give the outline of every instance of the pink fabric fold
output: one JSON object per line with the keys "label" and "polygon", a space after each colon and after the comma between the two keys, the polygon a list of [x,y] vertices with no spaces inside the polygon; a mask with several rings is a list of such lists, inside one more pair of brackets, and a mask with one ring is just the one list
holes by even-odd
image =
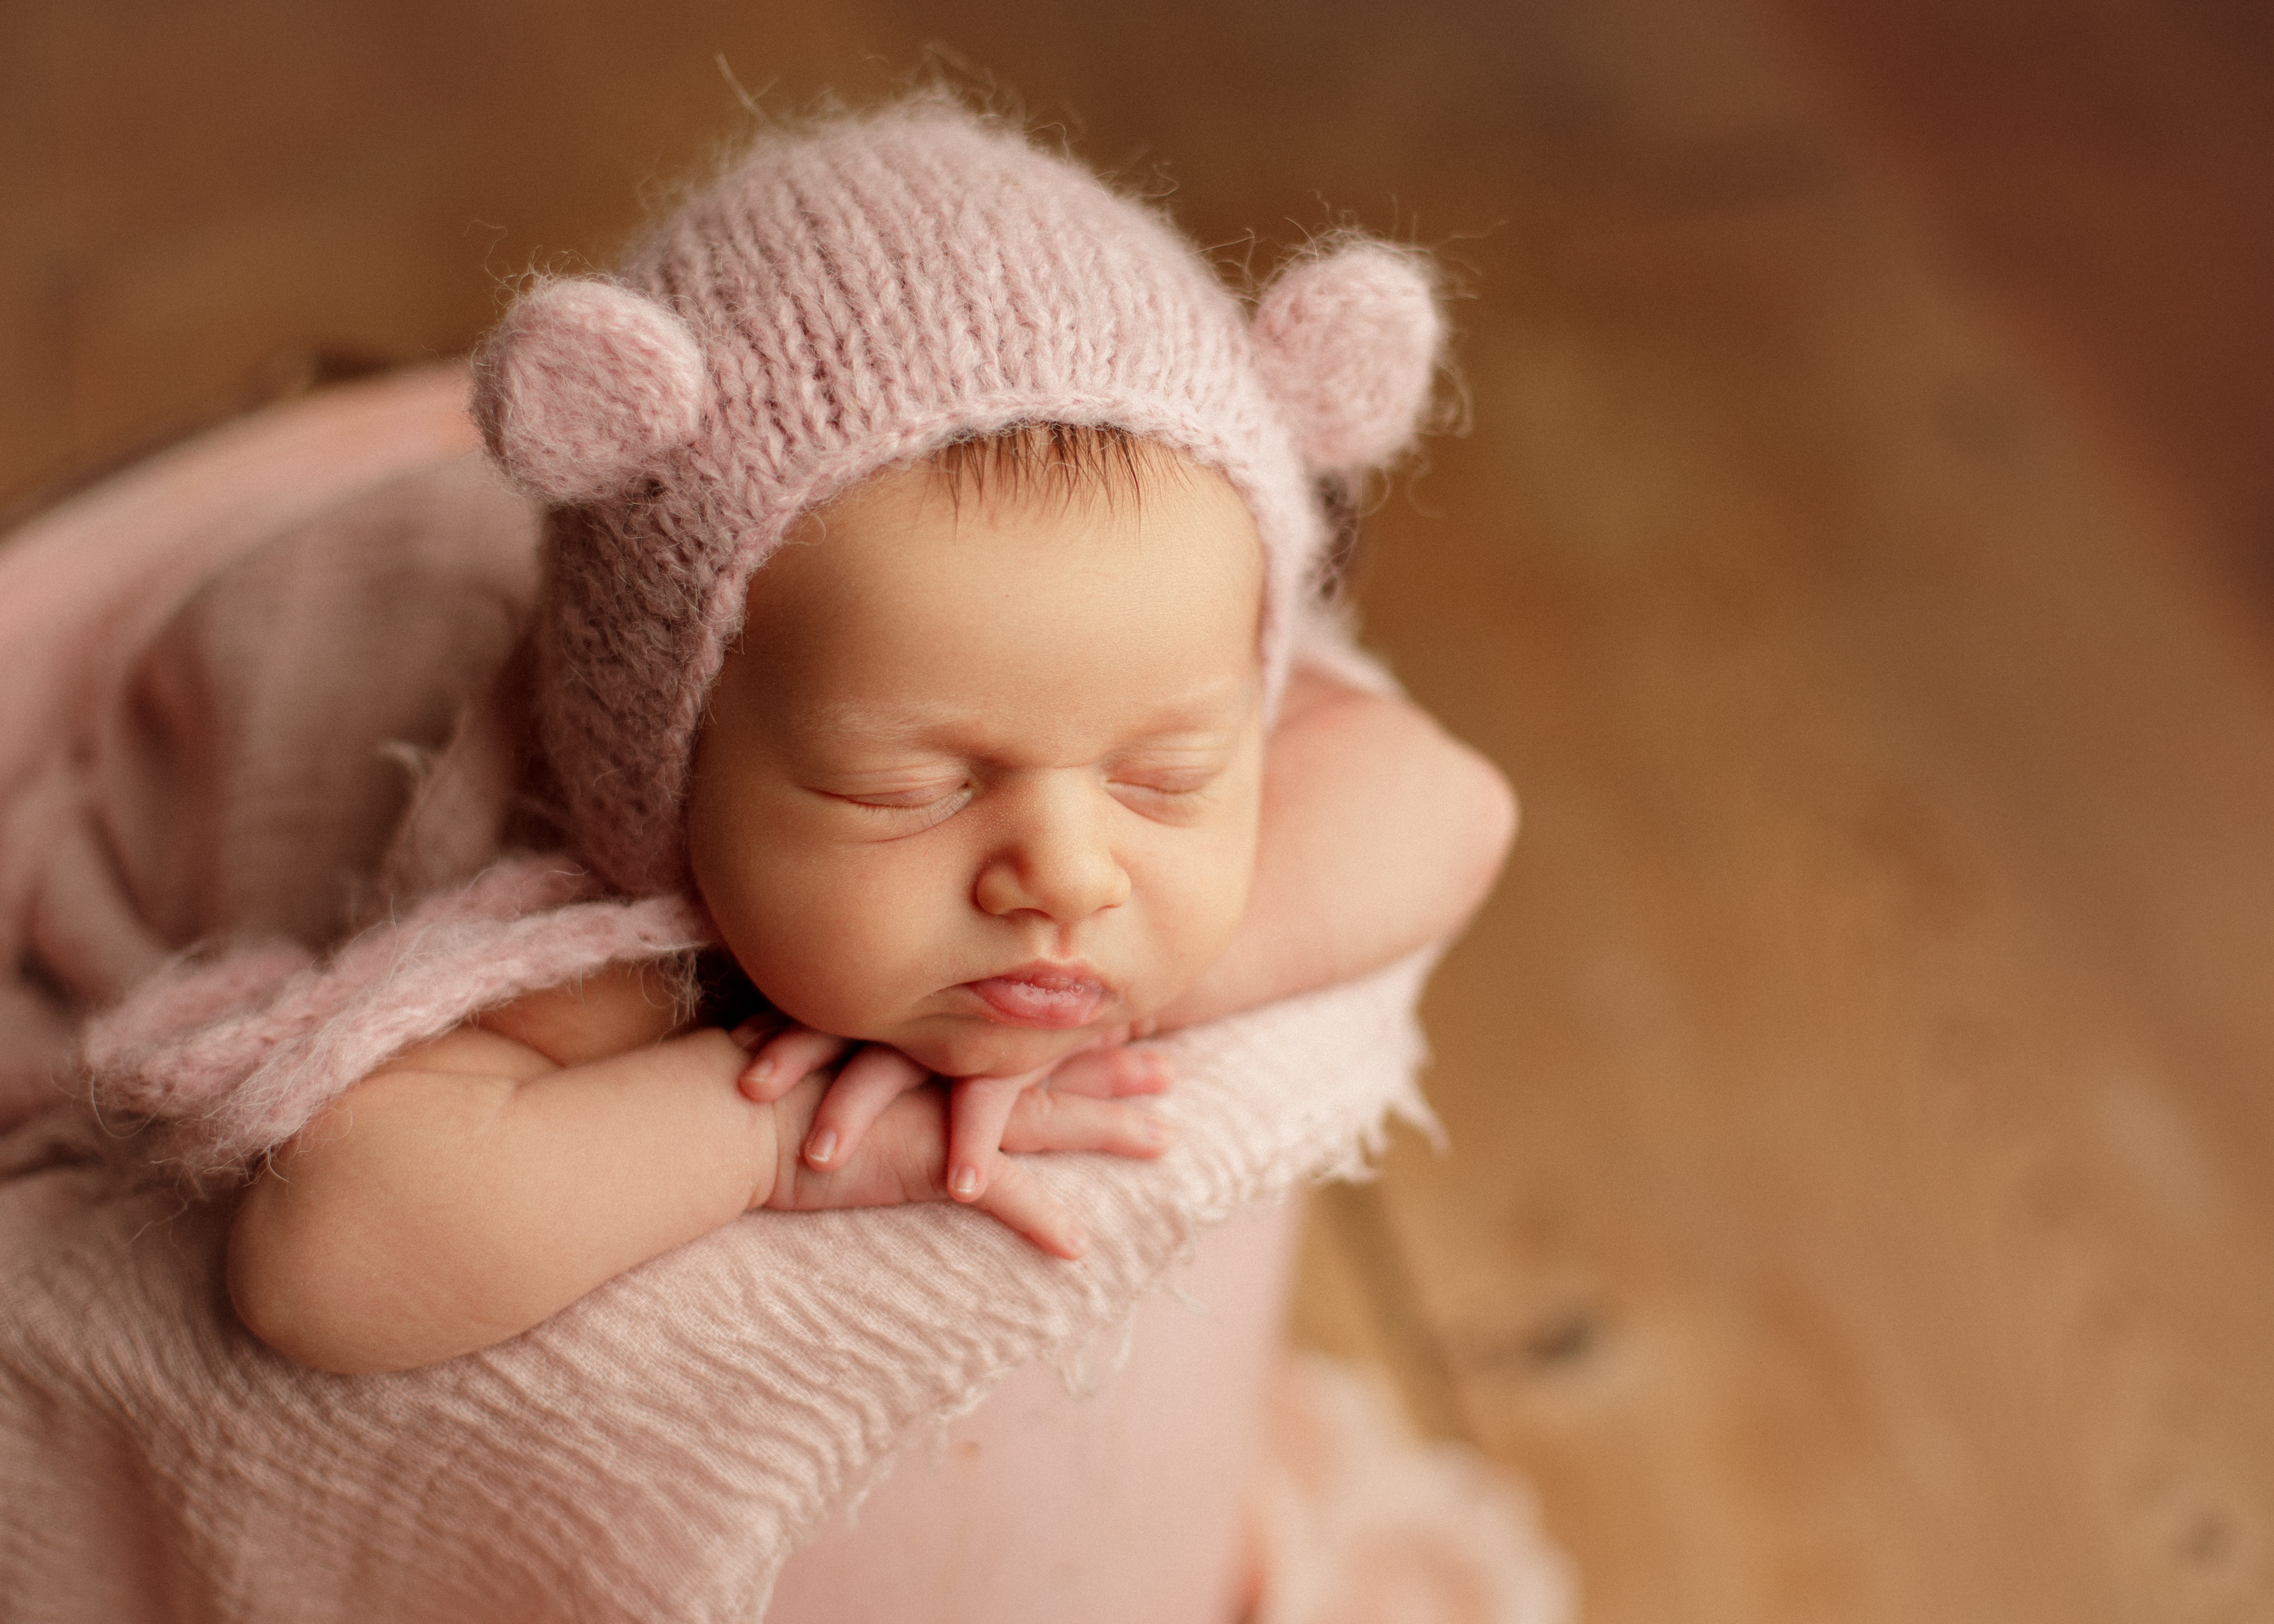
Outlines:
{"label": "pink fabric fold", "polygon": [[[65,1101],[79,1025],[180,950],[206,936],[282,936],[320,948],[362,911],[393,816],[389,790],[407,791],[410,776],[370,748],[379,739],[439,749],[465,702],[449,654],[478,645],[476,670],[493,665],[535,575],[536,514],[481,469],[462,366],[443,365],[330,391],[215,430],[113,477],[37,516],[0,544],[0,1130]],[[218,617],[200,614],[200,598],[228,583],[245,589],[217,598]]]}
{"label": "pink fabric fold", "polygon": [[1417,1439],[1379,1375],[1311,1353],[1290,1357],[1270,1395],[1265,1460],[1251,1496],[1263,1582],[1247,1624],[1566,1624],[1577,1615],[1577,1577],[1569,1561],[1543,1535],[1530,1496],[1466,1446]]}

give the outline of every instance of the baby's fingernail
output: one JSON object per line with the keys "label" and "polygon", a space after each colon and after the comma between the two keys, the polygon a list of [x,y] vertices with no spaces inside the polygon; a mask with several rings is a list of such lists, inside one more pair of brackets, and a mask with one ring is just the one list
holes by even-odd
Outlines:
{"label": "baby's fingernail", "polygon": [[1087,1251],[1088,1238],[1085,1231],[1080,1224],[1069,1222],[1061,1233],[1061,1243],[1065,1254],[1070,1258],[1078,1258]]}
{"label": "baby's fingernail", "polygon": [[809,1140],[805,1151],[806,1158],[810,1164],[817,1168],[827,1166],[835,1155],[839,1138],[833,1130],[825,1128],[816,1132]]}
{"label": "baby's fingernail", "polygon": [[1164,1147],[1171,1142],[1174,1137],[1173,1131],[1167,1123],[1148,1117],[1144,1123],[1141,1132],[1145,1143],[1155,1147]]}
{"label": "baby's fingernail", "polygon": [[951,1192],[957,1199],[966,1200],[973,1199],[978,1193],[979,1176],[975,1167],[966,1165],[956,1171],[951,1183]]}

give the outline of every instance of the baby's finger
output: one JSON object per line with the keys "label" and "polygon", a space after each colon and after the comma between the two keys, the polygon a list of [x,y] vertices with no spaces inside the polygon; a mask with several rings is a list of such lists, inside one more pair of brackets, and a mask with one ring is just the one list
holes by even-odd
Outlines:
{"label": "baby's finger", "polygon": [[1045,1086],[1055,1092],[1104,1099],[1156,1094],[1168,1090],[1172,1076],[1166,1057],[1156,1049],[1107,1046],[1081,1050],[1061,1062],[1050,1074]]}
{"label": "baby's finger", "polygon": [[1093,1152],[1148,1159],[1163,1154],[1175,1139],[1167,1123],[1133,1105],[1037,1088],[1020,1095],[1003,1133],[1001,1147],[1005,1153]]}
{"label": "baby's finger", "polygon": [[[762,1103],[772,1103],[804,1078],[834,1062],[849,1046],[845,1040],[793,1023],[762,1043],[737,1080],[743,1095]],[[747,1028],[737,1028],[737,1036]]]}
{"label": "baby's finger", "polygon": [[842,1165],[855,1153],[871,1124],[897,1098],[928,1081],[930,1071],[896,1049],[878,1043],[863,1046],[842,1068],[821,1101],[802,1149],[804,1161],[815,1169],[828,1170]]}
{"label": "baby's finger", "polygon": [[951,1198],[966,1202],[976,1200],[988,1186],[998,1168],[1004,1130],[1020,1098],[1036,1080],[1035,1073],[1005,1079],[977,1077],[956,1080],[951,1094],[948,1126],[947,1189]]}
{"label": "baby's finger", "polygon": [[1069,1260],[1079,1259],[1087,1250],[1088,1239],[1085,1230],[1068,1210],[1018,1162],[1006,1160],[974,1205],[1013,1229],[1043,1251]]}

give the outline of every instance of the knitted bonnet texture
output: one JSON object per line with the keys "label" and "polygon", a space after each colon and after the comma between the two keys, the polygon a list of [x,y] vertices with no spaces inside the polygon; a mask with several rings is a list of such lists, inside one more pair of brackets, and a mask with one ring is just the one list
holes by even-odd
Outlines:
{"label": "knitted bonnet texture", "polygon": [[764,139],[651,233],[612,277],[544,282],[516,304],[477,357],[475,412],[507,476],[549,504],[547,576],[538,621],[542,734],[580,856],[612,884],[636,896],[684,888],[683,801],[702,707],[742,622],[748,583],[798,518],[872,474],[959,440],[1035,421],[1114,426],[1174,448],[1226,477],[1248,506],[1267,553],[1263,656],[1269,693],[1284,680],[1294,605],[1317,560],[1323,529],[1316,484],[1387,460],[1408,441],[1428,400],[1442,329],[1426,265],[1410,252],[1358,240],[1304,259],[1267,290],[1254,317],[1160,214],[1006,128],[941,101],[925,101]]}

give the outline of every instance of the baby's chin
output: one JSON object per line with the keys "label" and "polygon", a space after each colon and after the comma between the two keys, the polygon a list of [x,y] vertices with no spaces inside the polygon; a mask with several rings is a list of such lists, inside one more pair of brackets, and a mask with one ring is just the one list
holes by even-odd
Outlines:
{"label": "baby's chin", "polygon": [[928,1020],[888,1040],[929,1070],[945,1077],[1014,1076],[1044,1068],[1097,1041],[1102,1028],[1096,1025],[1068,1030],[1046,1030],[999,1025],[975,1018],[960,1017]]}

